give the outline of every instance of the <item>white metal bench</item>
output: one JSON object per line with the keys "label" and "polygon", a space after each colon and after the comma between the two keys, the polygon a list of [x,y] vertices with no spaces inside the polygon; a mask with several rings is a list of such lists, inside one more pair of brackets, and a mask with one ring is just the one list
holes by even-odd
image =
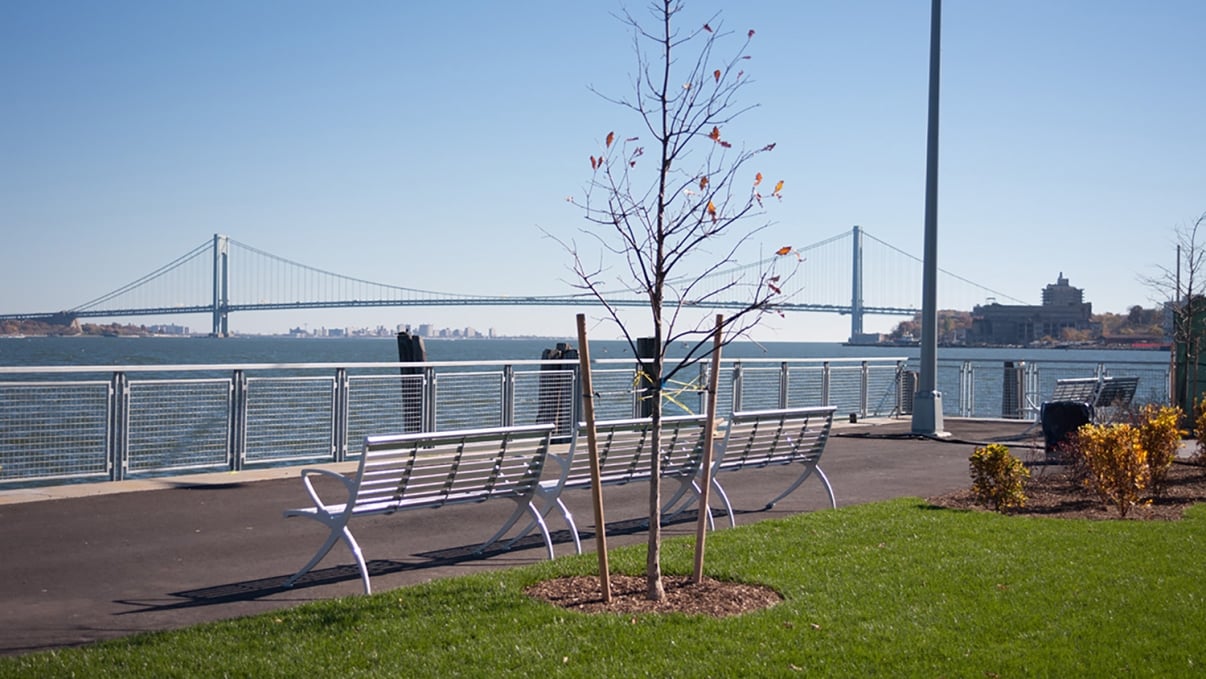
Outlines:
{"label": "white metal bench", "polygon": [[1071,401],[1084,404],[1089,407],[1094,421],[1099,421],[1110,417],[1099,417],[1099,412],[1104,411],[1110,414],[1118,410],[1124,410],[1130,406],[1136,391],[1139,378],[1135,376],[1116,377],[1102,376],[1103,377],[1057,379],[1050,403]]}
{"label": "white metal bench", "polygon": [[[652,436],[651,419],[645,418],[595,422],[600,481],[601,486],[617,486],[649,479]],[[678,498],[689,492],[697,492],[695,481],[702,463],[704,435],[707,419],[702,416],[665,416],[661,422],[661,478],[679,484],[672,497]],[[581,554],[581,543],[572,514],[560,497],[566,489],[589,489],[592,484],[588,438],[585,424],[580,424],[566,455],[549,454],[549,471],[559,468],[559,474],[546,476],[537,495],[541,504],[539,515],[544,518],[555,508],[559,509],[570,530],[577,552]],[[521,537],[535,528],[533,523],[517,534]]]}
{"label": "white metal bench", "polygon": [[735,518],[730,500],[718,479],[721,472],[729,472],[749,468],[799,464],[803,466],[802,471],[789,487],[765,505],[767,510],[793,492],[815,473],[828,495],[831,507],[836,508],[836,500],[831,484],[819,465],[820,460],[831,431],[835,406],[824,406],[774,410],[734,412],[729,419],[723,442],[713,463],[712,486],[725,506],[731,525],[735,526]]}
{"label": "white metal bench", "polygon": [[[319,563],[339,539],[344,541],[356,559],[366,595],[371,592],[368,572],[361,549],[348,526],[351,518],[506,498],[518,505],[501,530],[479,547],[479,551],[501,538],[518,519],[528,512],[542,533],[550,559],[554,556],[553,546],[542,514],[535,509],[531,498],[541,490],[539,480],[548,454],[553,424],[430,433],[418,433],[366,437],[356,474],[347,476],[328,470],[312,468],[301,470],[302,482],[314,506],[284,511],[285,517],[299,516],[313,519],[328,527],[330,533],[312,559],[285,583],[289,587]],[[323,501],[314,486],[314,477],[333,477],[344,485],[347,496],[334,504]]]}

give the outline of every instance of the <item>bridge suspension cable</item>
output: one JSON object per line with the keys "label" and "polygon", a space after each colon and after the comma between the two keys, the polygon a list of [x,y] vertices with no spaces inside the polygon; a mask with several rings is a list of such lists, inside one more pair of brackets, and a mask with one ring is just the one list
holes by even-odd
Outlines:
{"label": "bridge suspension cable", "polygon": [[[0,320],[56,317],[112,317],[212,313],[214,334],[226,334],[228,313],[263,310],[406,306],[467,306],[471,305],[574,306],[599,303],[590,295],[581,292],[559,295],[516,296],[455,293],[375,282],[306,265],[217,234],[171,262],[112,291],[65,311],[0,315]],[[919,311],[922,260],[856,227],[850,230],[793,250],[802,264],[779,276],[779,310],[851,314],[853,335],[861,331],[862,314],[913,315]],[[741,308],[752,296],[747,288],[762,277],[750,273],[776,272],[776,267],[793,258],[774,255],[709,273],[690,287],[703,291],[698,298],[686,302],[701,308]],[[962,276],[939,270],[952,284],[940,286],[940,308],[969,309],[990,297],[1023,303],[1012,296],[981,286]],[[643,306],[649,301],[641,295],[628,291],[607,297],[613,306]],[[685,291],[692,282],[686,279],[670,283]]]}

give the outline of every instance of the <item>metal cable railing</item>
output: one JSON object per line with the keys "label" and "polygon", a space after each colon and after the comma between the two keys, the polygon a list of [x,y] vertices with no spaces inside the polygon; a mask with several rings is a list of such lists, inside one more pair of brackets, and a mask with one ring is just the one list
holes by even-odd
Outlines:
{"label": "metal cable railing", "polygon": [[[225,470],[344,461],[356,457],[365,435],[554,422],[559,437],[569,437],[580,417],[579,369],[575,360],[469,362],[0,367],[0,486],[110,480],[208,470]],[[725,418],[735,411],[833,405],[839,414],[859,417],[909,415],[915,381],[905,358],[735,359],[722,362],[717,415]],[[1067,377],[1139,376],[1135,403],[1167,402],[1169,369],[1161,363],[994,362],[940,361],[938,381],[946,416],[1037,418],[1038,405],[1053,392],[1055,380]],[[591,366],[595,408],[598,419],[622,419],[641,415],[643,393],[633,359],[603,359]],[[708,366],[704,363],[665,387],[667,414],[702,413]]]}

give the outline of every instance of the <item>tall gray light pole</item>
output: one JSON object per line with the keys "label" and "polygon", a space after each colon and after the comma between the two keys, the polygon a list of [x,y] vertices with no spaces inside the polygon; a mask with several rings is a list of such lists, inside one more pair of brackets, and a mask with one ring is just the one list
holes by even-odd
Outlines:
{"label": "tall gray light pole", "polygon": [[922,315],[918,392],[915,396],[912,424],[912,433],[932,436],[946,436],[943,426],[942,397],[937,388],[937,214],[940,52],[941,0],[932,0],[931,19],[926,182],[924,238]]}

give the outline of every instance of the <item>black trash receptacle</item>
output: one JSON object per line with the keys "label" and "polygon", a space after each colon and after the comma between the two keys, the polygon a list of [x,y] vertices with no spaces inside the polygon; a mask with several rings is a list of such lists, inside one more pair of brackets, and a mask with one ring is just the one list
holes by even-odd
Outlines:
{"label": "black trash receptacle", "polygon": [[1075,401],[1057,401],[1043,403],[1040,410],[1040,419],[1045,441],[1045,449],[1047,460],[1053,462],[1066,462],[1061,447],[1079,427],[1092,421],[1093,415],[1092,407],[1086,403]]}

